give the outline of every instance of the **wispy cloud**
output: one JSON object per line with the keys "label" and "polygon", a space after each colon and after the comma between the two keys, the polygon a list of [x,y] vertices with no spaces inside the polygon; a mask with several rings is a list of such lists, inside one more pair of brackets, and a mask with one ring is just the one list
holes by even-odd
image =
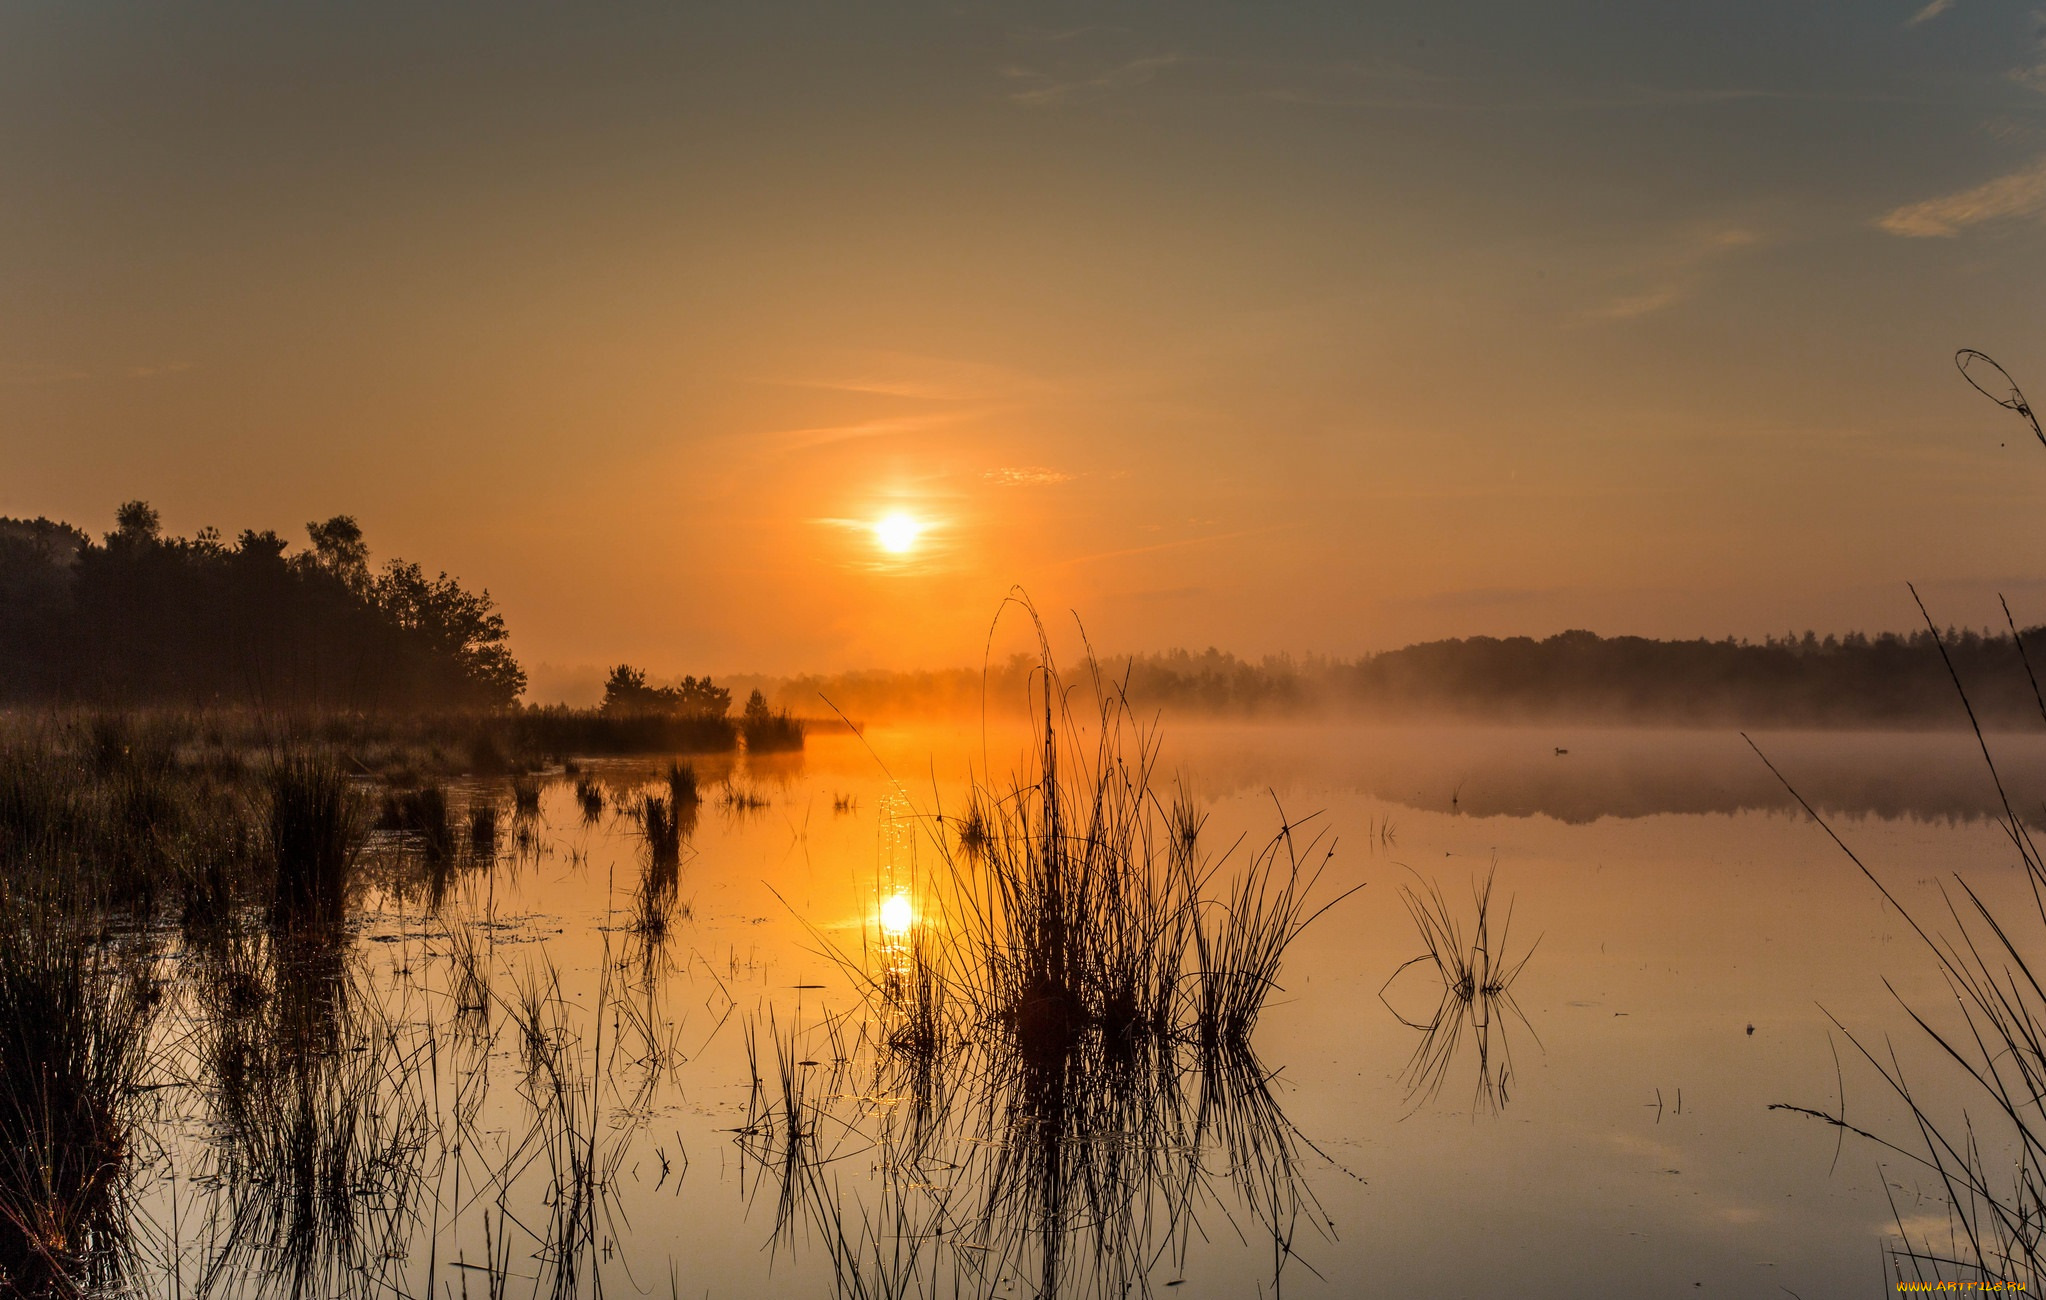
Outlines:
{"label": "wispy cloud", "polygon": [[1040,378],[1006,366],[941,357],[885,351],[848,350],[822,359],[806,373],[794,376],[757,377],[754,382],[791,387],[933,402],[1005,401],[1044,393],[1052,387]]}
{"label": "wispy cloud", "polygon": [[742,436],[747,440],[772,452],[789,453],[850,441],[924,434],[957,425],[970,416],[969,412],[943,412],[917,416],[901,416],[838,424],[774,430]]}
{"label": "wispy cloud", "polygon": [[1590,311],[1592,318],[1607,320],[1631,320],[1658,312],[1689,298],[1703,282],[1708,266],[1730,254],[1765,242],[1760,232],[1746,226],[1724,225],[1696,228],[1685,232],[1672,247],[1659,252],[1629,273],[1636,286],[1608,298]]}
{"label": "wispy cloud", "polygon": [[1937,17],[1952,8],[1956,0],[1932,0],[1905,22],[1906,27],[1914,27],[1929,21]]}
{"label": "wispy cloud", "polygon": [[983,476],[986,480],[1003,486],[1022,487],[1043,486],[1072,481],[1075,475],[1043,467],[1026,466],[1022,467],[1003,467],[987,471]]}
{"label": "wispy cloud", "polygon": [[1184,54],[1162,53],[1135,57],[1101,68],[1084,72],[1050,71],[1021,67],[1004,68],[1003,74],[1015,87],[1009,94],[1010,101],[1027,106],[1050,106],[1088,97],[1111,93],[1150,82],[1165,70],[1188,61]]}
{"label": "wispy cloud", "polygon": [[2046,154],[2018,170],[1956,193],[1901,206],[1876,219],[1877,226],[1890,234],[1915,238],[1953,237],[1968,227],[1989,221],[2046,214]]}

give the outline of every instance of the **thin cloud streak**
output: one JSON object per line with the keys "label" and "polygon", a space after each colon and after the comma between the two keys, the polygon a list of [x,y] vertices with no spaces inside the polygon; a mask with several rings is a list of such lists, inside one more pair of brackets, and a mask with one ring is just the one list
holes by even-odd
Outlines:
{"label": "thin cloud streak", "polygon": [[1901,206],[1878,218],[1875,225],[1890,234],[1912,238],[1951,238],[1969,227],[1994,220],[2039,216],[2046,211],[2046,154],[2021,169],[1956,193]]}
{"label": "thin cloud streak", "polygon": [[1588,313],[1596,320],[1632,320],[1664,310],[1690,297],[1703,282],[1706,266],[1740,250],[1756,247],[1765,241],[1759,232],[1742,226],[1715,227],[1691,234],[1680,247],[1638,274],[1650,284],[1634,292],[1614,296]]}
{"label": "thin cloud streak", "polygon": [[1150,82],[1164,69],[1186,62],[1186,56],[1176,53],[1137,57],[1091,75],[1067,78],[1026,68],[1006,68],[1003,75],[1012,80],[1036,83],[1024,89],[1011,91],[1010,101],[1027,106],[1055,105],[1086,95],[1107,93]]}

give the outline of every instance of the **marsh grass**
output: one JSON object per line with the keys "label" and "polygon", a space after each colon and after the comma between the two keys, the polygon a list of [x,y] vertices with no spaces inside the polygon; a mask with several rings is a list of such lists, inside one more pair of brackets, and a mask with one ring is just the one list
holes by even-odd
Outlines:
{"label": "marsh grass", "polygon": [[577,775],[575,786],[575,795],[585,824],[593,824],[601,819],[606,805],[606,799],[602,787],[590,775]]}
{"label": "marsh grass", "polygon": [[760,691],[754,690],[742,710],[740,726],[748,755],[798,751],[804,747],[805,727],[785,709],[770,709]]}
{"label": "marsh grass", "polygon": [[659,796],[648,794],[643,797],[640,808],[641,826],[650,860],[655,866],[672,867],[678,862],[683,839],[683,829],[674,807],[669,801]]}
{"label": "marsh grass", "polygon": [[500,830],[503,818],[502,810],[494,799],[486,798],[472,801],[468,809],[469,848],[473,861],[485,865],[495,862],[498,854]]}
{"label": "marsh grass", "polygon": [[1159,789],[1157,732],[1138,722],[1119,687],[1094,677],[1087,715],[1073,708],[1039,625],[1041,665],[1035,690],[1040,721],[1032,767],[1002,788],[975,782],[959,834],[930,836],[941,857],[930,906],[942,946],[928,957],[948,1006],[979,1009],[981,1023],[961,1026],[967,1032],[998,1030],[1028,1060],[1057,1062],[1090,1034],[1121,1045],[1186,1039],[1214,1046],[1247,1047],[1259,1014],[1277,984],[1285,950],[1305,927],[1362,885],[1318,899],[1317,890],[1334,848],[1326,836],[1279,813],[1279,829],[1263,847],[1247,856],[1224,889],[1214,889],[1221,864],[1203,854],[1200,818],[1187,791]]}
{"label": "marsh grass", "polygon": [[512,788],[514,817],[521,821],[529,821],[538,817],[540,811],[541,787],[539,782],[529,778],[521,778],[513,782]]}
{"label": "marsh grass", "polygon": [[456,817],[444,786],[438,783],[429,783],[418,788],[388,791],[383,797],[378,825],[381,829],[399,832],[427,863],[446,864],[454,860],[461,842],[457,829]]}
{"label": "marsh grass", "polygon": [[670,762],[665,779],[671,806],[677,810],[695,807],[702,801],[698,772],[693,765],[683,762]]}
{"label": "marsh grass", "polygon": [[367,825],[361,797],[336,761],[313,752],[299,750],[276,757],[266,775],[267,811],[265,842],[276,878],[272,922],[287,929],[309,927],[338,928],[345,920],[348,895]]}
{"label": "marsh grass", "polygon": [[[1492,901],[1497,864],[1480,881],[1473,881],[1469,924],[1433,881],[1401,886],[1400,895],[1426,951],[1398,967],[1380,989],[1380,998],[1401,1022],[1423,1035],[1401,1076],[1410,1103],[1418,1105],[1437,1097],[1467,1035],[1473,1044],[1478,1072],[1472,1107],[1498,1110],[1508,1103],[1514,1076],[1509,1036],[1510,1022],[1517,1022],[1533,1037],[1533,1030],[1510,990],[1540,943],[1539,937],[1516,957],[1511,954],[1511,901],[1494,934]],[[1440,995],[1432,1015],[1424,1021],[1407,1017],[1386,996],[1404,972],[1418,967],[1431,970],[1440,983]]]}
{"label": "marsh grass", "polygon": [[[783,1139],[763,1156],[788,1202],[801,1198],[829,1251],[843,1295],[990,1293],[1012,1285],[1040,1295],[1122,1295],[1148,1290],[1159,1262],[1181,1259],[1207,1213],[1272,1241],[1274,1277],[1293,1257],[1297,1227],[1327,1225],[1298,1171],[1307,1143],[1285,1119],[1250,1043],[1261,1012],[1278,985],[1285,950],[1305,927],[1360,886],[1318,898],[1333,845],[1304,822],[1288,820],[1217,889],[1222,865],[1203,852],[1202,820],[1186,790],[1159,790],[1157,733],[1137,723],[1122,690],[1095,677],[1086,713],[1074,708],[1039,627],[1040,657],[1032,708],[1041,719],[1030,766],[1003,788],[973,781],[963,819],[923,818],[940,865],[885,884],[917,900],[908,934],[872,925],[856,958],[812,931],[863,993],[875,1027],[864,1035],[871,1076],[849,1103],[810,1100],[795,1044],[775,1048],[781,1093],[763,1092],[756,1066],[756,1113],[779,1115],[786,1133],[810,1132],[809,1147]],[[877,1202],[863,1201],[826,1173],[847,1141],[872,1148],[882,1173]]]}
{"label": "marsh grass", "polygon": [[83,1295],[122,1280],[129,1262],[127,1198],[136,1131],[134,1106],[148,1067],[148,1040],[155,1001],[144,969],[126,964],[99,933],[92,903],[57,881],[34,878],[34,864],[15,859],[13,879],[0,886],[0,1282],[10,1293],[38,1298]]}
{"label": "marsh grass", "polygon": [[433,1049],[430,1038],[389,1017],[337,954],[308,952],[287,942],[271,947],[273,993],[259,1014],[217,1028],[214,1105],[218,1135],[206,1176],[224,1189],[227,1230],[207,1267],[202,1288],[250,1275],[278,1278],[289,1294],[336,1294],[386,1273],[414,1234],[424,1185],[423,1162],[437,1135],[424,1066]]}
{"label": "marsh grass", "polygon": [[[1998,1283],[2035,1291],[2046,1279],[2046,1041],[2046,991],[2037,946],[2046,930],[2046,863],[2029,824],[2017,813],[1958,673],[1948,670],[2001,803],[2001,829],[2018,858],[2033,904],[2021,927],[1999,914],[1959,872],[1938,886],[1944,919],[1923,917],[1903,903],[1752,741],[1747,742],[1795,800],[1905,920],[1931,955],[1951,1001],[1944,1013],[1911,1004],[1892,988],[1900,1006],[1956,1075],[1967,1097],[1958,1114],[1908,1079],[1894,1048],[1877,1051],[1838,1021],[1834,1023],[1908,1113],[1912,1135],[1895,1141],[1850,1124],[1843,1105],[1833,1110],[1784,1104],[1771,1107],[1816,1118],[1875,1142],[1932,1178],[1946,1204],[1948,1231],[1943,1241],[1926,1231],[1914,1236],[1900,1211],[1889,1257],[1897,1280]],[[1943,655],[1945,644],[1920,600],[1919,609]]]}
{"label": "marsh grass", "polygon": [[[1784,1104],[1773,1107],[1819,1119],[1898,1155],[1936,1183],[1947,1210],[1944,1240],[1928,1230],[1914,1235],[1900,1209],[1888,1255],[1896,1281],[1991,1284],[2032,1292],[2046,1284],[2046,1038],[2046,968],[2040,946],[2046,931],[2046,862],[2031,827],[2017,811],[1947,644],[1913,586],[1912,594],[1962,707],[1999,800],[2001,828],[2020,865],[2031,906],[2017,915],[2001,914],[1958,872],[1939,884],[1941,917],[1920,915],[1901,901],[1749,737],[1743,737],[1793,798],[1904,919],[1930,954],[1949,995],[1944,1011],[1913,1005],[1891,986],[1892,995],[1950,1071],[1964,1098],[1958,1111],[1909,1079],[1893,1046],[1880,1051],[1834,1021],[1910,1117],[1905,1135],[1888,1139],[1848,1122],[1844,1098],[1834,1110]],[[1969,384],[2024,420],[2044,446],[2046,435],[2023,393],[2003,368],[1979,351],[1963,348],[1954,359]],[[2006,601],[2003,607],[2043,721],[2046,699]]]}

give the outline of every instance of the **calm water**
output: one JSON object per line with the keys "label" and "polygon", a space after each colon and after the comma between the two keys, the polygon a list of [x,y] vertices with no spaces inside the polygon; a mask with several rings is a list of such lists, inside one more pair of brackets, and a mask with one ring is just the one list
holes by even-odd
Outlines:
{"label": "calm water", "polygon": [[[1292,1295],[1867,1296],[1889,1292],[1881,1252],[1899,1213],[1916,1227],[1944,1221],[1937,1200],[1902,1159],[1769,1105],[1839,1106],[1860,1126],[1904,1137],[1898,1110],[1846,1037],[1886,1043],[1935,1099],[1948,1081],[1884,985],[1935,1009],[1943,994],[1919,941],[1735,735],[1693,732],[1172,726],[1160,768],[1183,776],[1205,811],[1210,848],[1261,844],[1285,810],[1336,839],[1324,891],[1364,884],[1292,948],[1255,1043],[1296,1142],[1299,1216],[1277,1289]],[[357,1204],[378,1294],[486,1295],[494,1255],[514,1296],[552,1287],[562,1162],[591,1160],[598,1191],[577,1276],[609,1295],[832,1295],[837,1282],[887,1293],[886,1269],[834,1269],[833,1243],[912,1253],[924,1292],[950,1293],[958,1265],[999,1251],[894,1227],[887,1180],[903,1169],[902,1098],[861,1071],[858,994],[840,960],[876,961],[878,904],[933,866],[924,815],[959,809],[968,770],[1013,771],[1023,738],[964,730],[875,728],[866,737],[816,736],[802,757],[704,765],[707,796],[679,870],[683,915],[651,956],[624,924],[644,863],[638,826],[612,812],[586,823],[568,780],[549,780],[529,847],[455,882],[435,917],[417,895],[376,894],[351,946],[361,998],[384,1008],[385,1044],[357,1057],[409,1052],[407,1082],[376,1108],[413,1194],[381,1221],[374,1197]],[[1936,882],[1956,872],[2015,910],[2021,886],[1972,737],[1775,734],[1756,739],[1907,904],[1937,906]],[[258,1214],[224,1177],[210,1142],[220,1116],[201,1045],[209,1010],[193,1002],[165,1024],[191,1065],[157,1095],[156,1156],[135,1212],[189,1294],[212,1262],[215,1295],[285,1293]],[[1491,1027],[1483,1084],[1473,1032],[1445,1052],[1437,1086],[1417,1088],[1408,1067],[1423,1037],[1399,1018],[1427,1019],[1440,991],[1421,967],[1386,981],[1422,948],[1398,890],[1433,885],[1466,913],[1474,884],[1496,869],[1495,908],[1513,905],[1508,954],[1534,951]],[[1212,1150],[1177,1152],[1179,1175],[1198,1183],[1176,1231],[1154,1225],[1183,1191],[1137,1187],[1122,1244],[1150,1286],[1177,1295],[1254,1295],[1275,1290],[1271,1238]],[[754,1123],[749,1043],[773,1083],[774,1034],[791,1035],[815,1125],[799,1188],[785,1205],[778,1136]],[[557,1029],[581,1126],[571,1140],[548,1128],[508,1004],[558,971]],[[1001,1121],[967,1115],[936,1139],[909,1202],[930,1209],[985,1156]],[[460,1014],[446,929],[470,924],[493,992],[487,1017]],[[1997,744],[2023,808],[2046,792],[2046,744],[2010,737]],[[652,779],[662,764],[616,761],[588,769],[616,796]],[[983,1294],[1033,1294],[1029,1267],[987,1277]],[[971,1112],[974,1090],[956,1078],[937,1082]],[[1069,1251],[1083,1260],[1099,1236],[1081,1225]],[[763,806],[726,806],[728,789],[750,792]]]}

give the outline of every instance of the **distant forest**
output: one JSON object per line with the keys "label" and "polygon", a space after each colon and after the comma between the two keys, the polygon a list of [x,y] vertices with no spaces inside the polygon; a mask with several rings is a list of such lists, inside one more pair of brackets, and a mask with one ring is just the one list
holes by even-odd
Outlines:
{"label": "distant forest", "polygon": [[[1275,656],[1252,662],[1217,650],[1109,657],[1094,665],[1065,666],[1066,685],[1085,689],[1094,670],[1144,711],[1278,717],[1318,712],[1392,720],[1428,717],[1507,722],[1554,719],[1680,725],[1928,727],[1966,724],[1965,712],[1932,633],[1824,636],[1809,632],[1755,642],[1733,640],[1660,641],[1636,637],[1603,637],[1579,629],[1542,639],[1479,637],[1428,642],[1352,660]],[[774,702],[802,713],[824,713],[824,698],[858,721],[911,713],[972,713],[982,706],[984,673],[979,669],[755,679]],[[2042,711],[2018,644],[2009,634],[1948,628],[1939,635],[1984,725],[2040,725]],[[1021,656],[988,668],[984,693],[989,709],[1012,712],[1026,701],[1034,662]],[[2032,670],[2046,675],[2046,627],[2025,629],[2021,643]]]}
{"label": "distant forest", "polygon": [[232,543],[210,528],[187,540],[163,536],[157,512],[139,500],[119,507],[116,528],[98,543],[68,523],[0,518],[0,702],[111,705],[232,705],[351,710],[499,707],[518,700],[526,677],[507,646],[507,631],[487,592],[472,593],[444,573],[430,578],[420,566],[394,559],[373,571],[361,528],[347,515],[307,525],[308,544],[295,553],[275,531],[243,531]]}
{"label": "distant forest", "polygon": [[[247,530],[230,542],[210,528],[188,539],[164,536],[156,511],[138,500],[120,507],[114,529],[97,542],[68,523],[0,518],[0,704],[242,706],[363,712],[501,708],[517,703],[527,682],[489,595],[396,558],[374,569],[361,528],[348,515],[306,525],[307,542],[296,549],[276,532]],[[2046,626],[2013,637],[2007,632],[1953,629],[1932,633],[1667,641],[1569,631],[1544,639],[1479,637],[1428,642],[1352,660],[1282,657],[1248,660],[1215,650],[1114,657],[1066,668],[1067,685],[1084,688],[1092,672],[1126,690],[1139,710],[1251,717],[1323,713],[1390,720],[1445,716],[1484,721],[1563,719],[1651,724],[1785,726],[1963,726],[1962,705],[1941,656],[1941,641],[1985,725],[2039,725],[2041,712],[2031,672],[2046,672]],[[753,720],[829,716],[826,699],[858,723],[910,715],[1017,711],[1029,700],[1035,662],[1020,656],[988,668],[727,680],[765,693],[747,706]],[[607,684],[605,713],[724,714],[731,695],[705,678],[662,687],[621,666]]]}

